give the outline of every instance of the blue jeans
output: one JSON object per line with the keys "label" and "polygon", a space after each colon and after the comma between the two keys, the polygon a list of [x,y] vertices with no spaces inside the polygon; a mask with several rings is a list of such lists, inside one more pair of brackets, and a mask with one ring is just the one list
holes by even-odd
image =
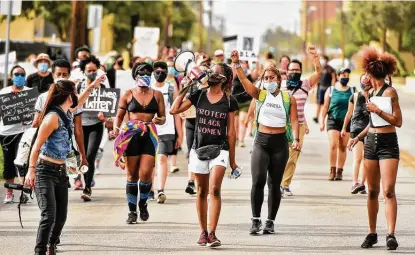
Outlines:
{"label": "blue jeans", "polygon": [[57,240],[59,237],[66,221],[67,216],[68,198],[68,179],[66,173],[66,165],[60,165],[41,160],[36,167],[36,186],[35,190],[38,203],[41,213],[41,218],[38,230],[35,251],[39,254],[45,254],[47,249],[47,244],[56,244]]}

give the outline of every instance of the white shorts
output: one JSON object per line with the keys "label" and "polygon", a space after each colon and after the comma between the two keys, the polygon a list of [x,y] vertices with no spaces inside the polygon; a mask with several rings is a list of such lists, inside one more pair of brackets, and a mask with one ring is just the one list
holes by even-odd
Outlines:
{"label": "white shorts", "polygon": [[209,174],[211,169],[215,166],[222,166],[226,169],[228,167],[229,159],[229,151],[223,150],[221,150],[219,155],[215,159],[203,161],[199,160],[196,153],[194,149],[191,149],[189,156],[189,163],[188,167],[190,172],[200,174]]}

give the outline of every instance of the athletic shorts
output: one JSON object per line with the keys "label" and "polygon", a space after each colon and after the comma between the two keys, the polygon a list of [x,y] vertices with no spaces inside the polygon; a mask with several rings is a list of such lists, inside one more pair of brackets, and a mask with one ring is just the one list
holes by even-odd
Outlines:
{"label": "athletic shorts", "polygon": [[148,132],[147,132],[143,134],[144,135],[138,134],[134,135],[130,141],[124,153],[124,156],[137,156],[146,154],[147,155],[155,156],[155,149],[152,141]]}
{"label": "athletic shorts", "polygon": [[[169,155],[175,155],[177,154],[177,150],[175,150],[175,140],[162,140],[164,141],[159,141],[158,146],[158,152],[156,153],[168,156]],[[176,154],[172,154],[175,152],[176,152]]]}
{"label": "athletic shorts", "polygon": [[191,149],[189,156],[189,165],[188,170],[193,173],[200,174],[209,174],[212,168],[216,166],[222,166],[226,169],[228,167],[229,159],[229,151],[223,150],[221,150],[219,155],[215,159],[203,161],[198,159],[197,155],[194,149]]}
{"label": "athletic shorts", "polygon": [[365,141],[364,154],[364,158],[370,160],[398,159],[399,159],[400,155],[399,147],[398,142],[397,135],[394,131],[394,133],[368,133]]}
{"label": "athletic shorts", "polygon": [[324,97],[326,92],[328,88],[323,88],[319,87],[318,89],[317,96],[317,102],[319,105],[323,105],[324,103]]}
{"label": "athletic shorts", "polygon": [[[329,117],[327,120],[326,127],[327,125],[327,131],[332,130],[336,130],[340,132],[342,132],[341,131],[343,127],[344,121],[342,120],[337,119],[333,119]],[[346,128],[346,132],[350,132],[350,121],[348,125]]]}

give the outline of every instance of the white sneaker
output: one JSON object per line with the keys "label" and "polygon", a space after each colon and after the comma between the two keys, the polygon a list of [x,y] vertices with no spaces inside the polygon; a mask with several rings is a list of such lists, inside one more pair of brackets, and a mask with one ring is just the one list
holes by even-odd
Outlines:
{"label": "white sneaker", "polygon": [[179,167],[175,166],[172,166],[170,170],[171,173],[174,173],[179,172],[180,168],[179,170]]}
{"label": "white sneaker", "polygon": [[14,194],[11,192],[6,192],[6,195],[4,200],[3,203],[6,204],[14,203]]}
{"label": "white sneaker", "polygon": [[164,203],[166,199],[167,199],[165,194],[164,191],[160,191],[158,194],[157,203],[162,204]]}
{"label": "white sneaker", "polygon": [[284,195],[291,196],[293,196],[293,194],[289,188],[283,188]]}

